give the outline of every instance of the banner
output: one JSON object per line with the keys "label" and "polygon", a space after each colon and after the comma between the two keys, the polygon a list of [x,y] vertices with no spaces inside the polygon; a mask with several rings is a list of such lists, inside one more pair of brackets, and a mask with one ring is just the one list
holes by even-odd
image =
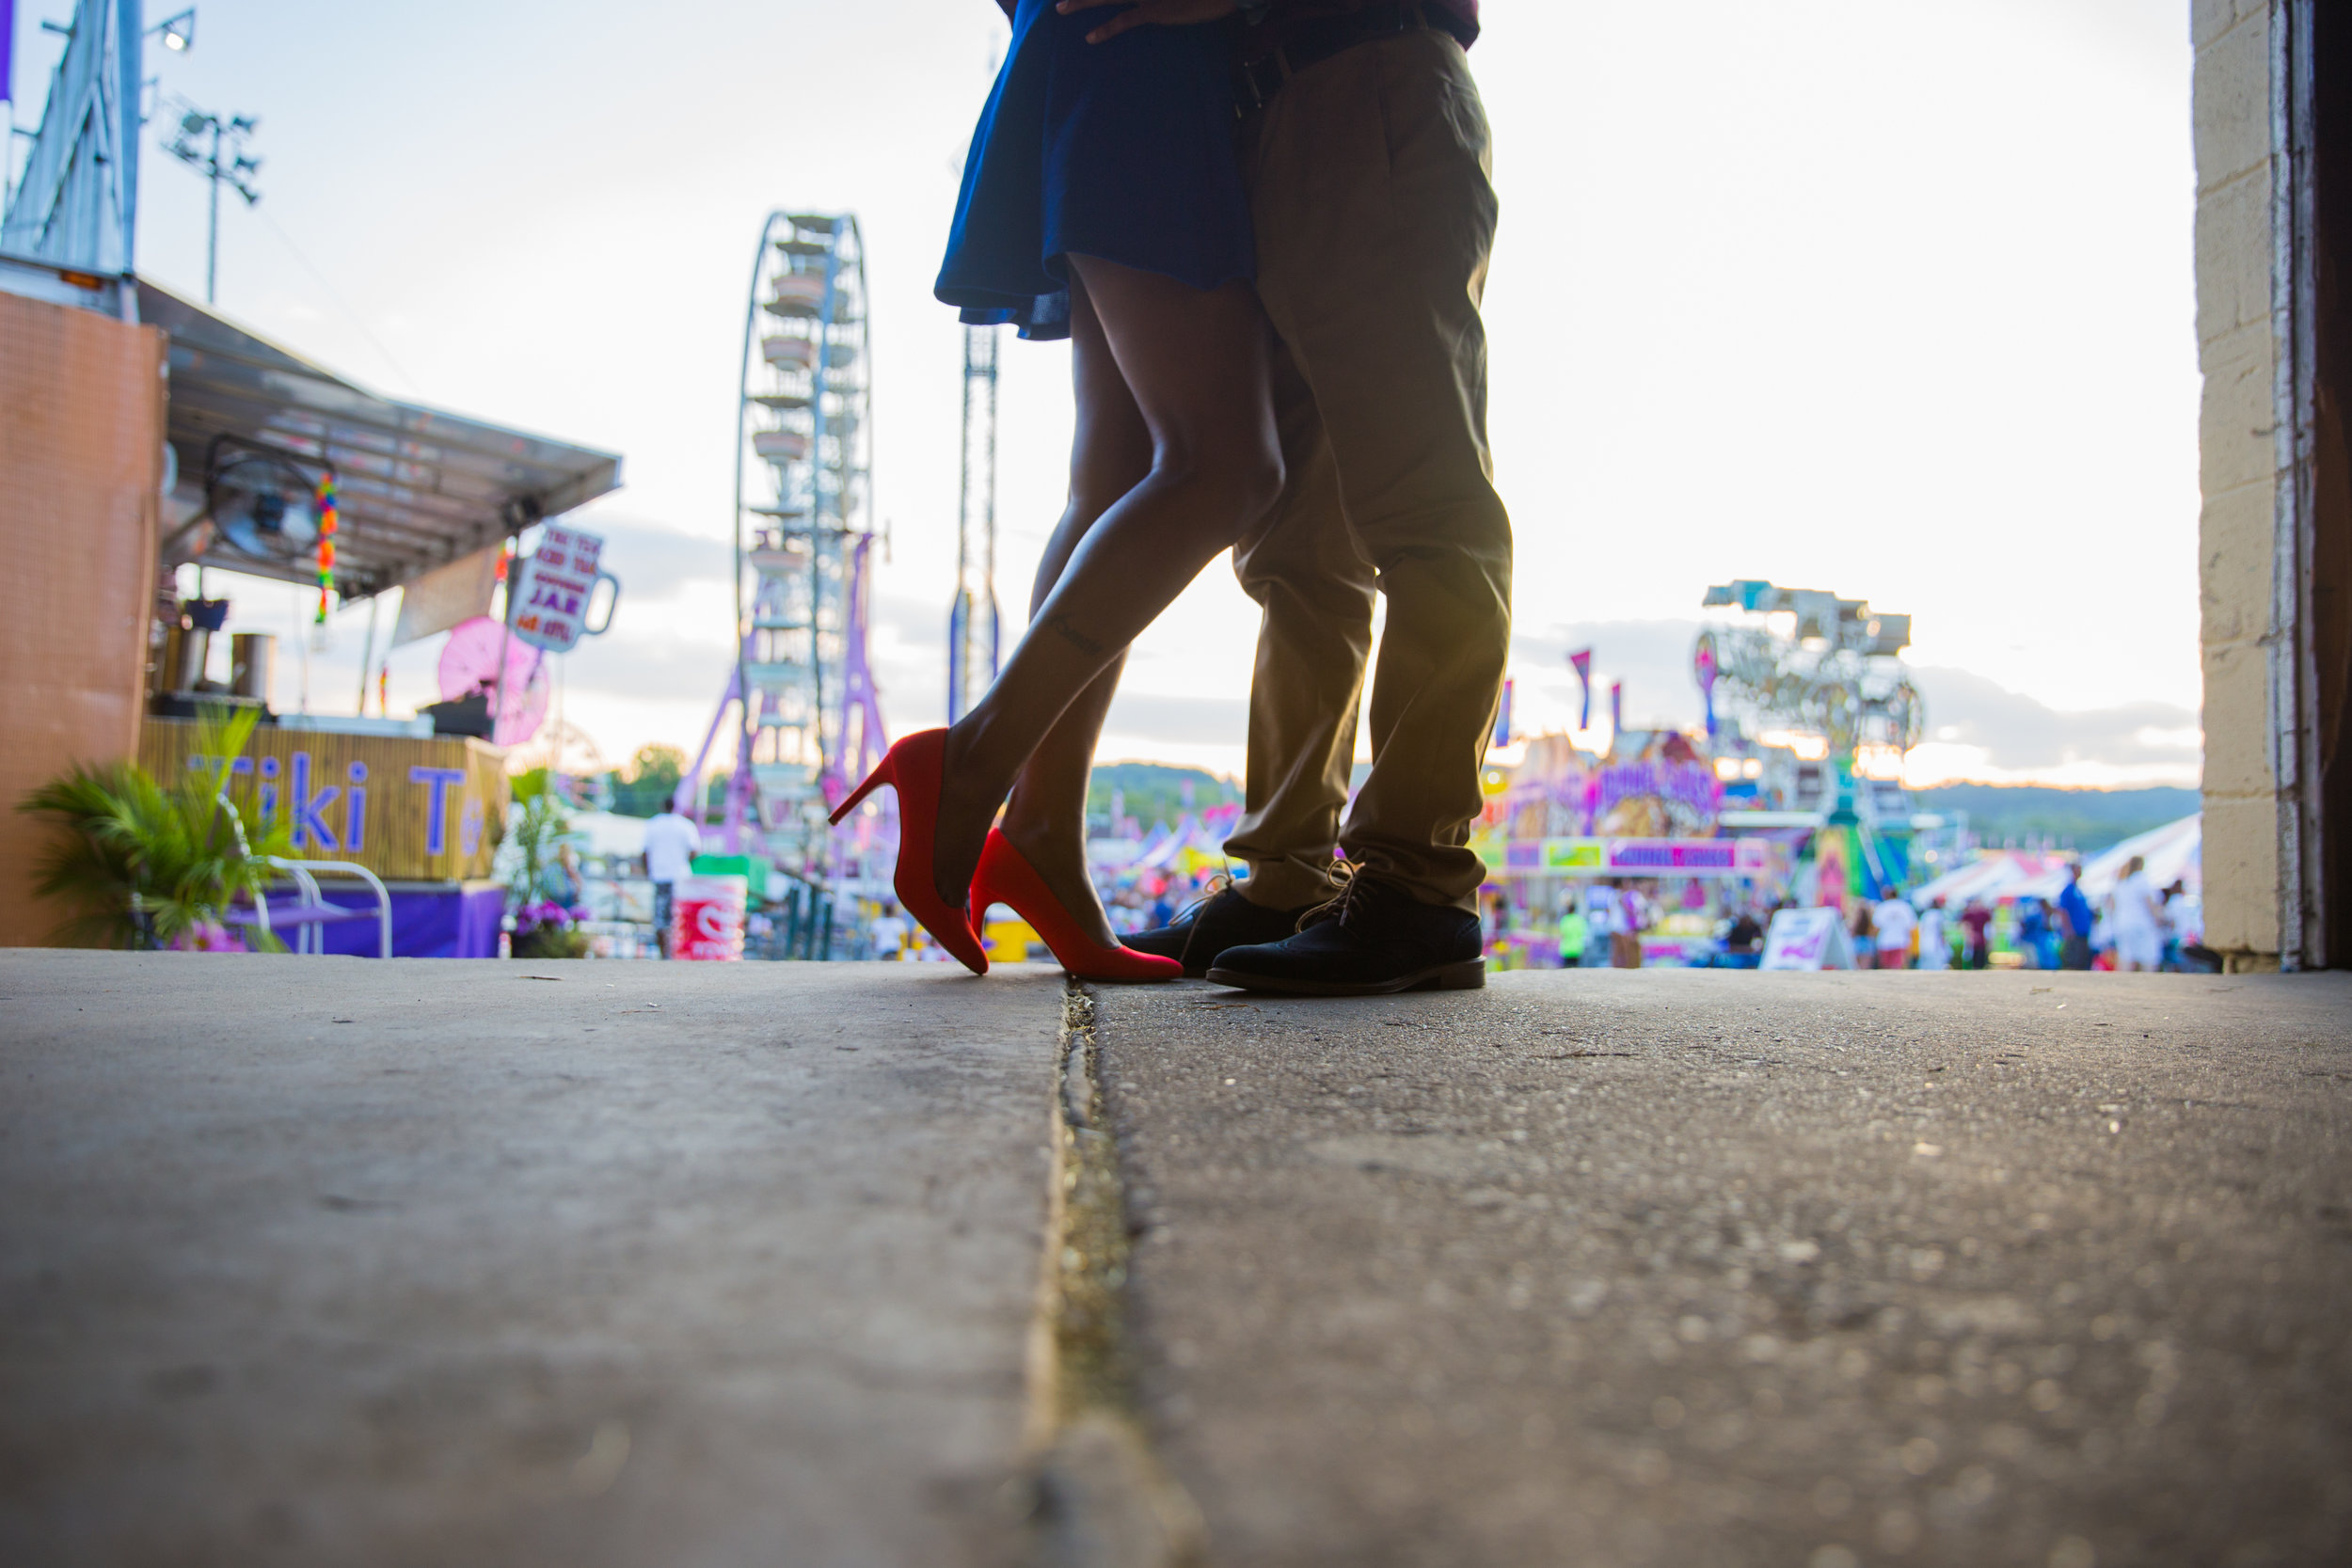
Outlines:
{"label": "banner", "polygon": [[491,546],[427,572],[405,585],[390,645],[396,647],[448,630],[468,620],[489,615],[501,546]]}
{"label": "banner", "polygon": [[1581,714],[1578,727],[1580,731],[1591,729],[1592,668],[1593,651],[1590,647],[1570,653],[1568,659],[1580,681],[1581,695]]}

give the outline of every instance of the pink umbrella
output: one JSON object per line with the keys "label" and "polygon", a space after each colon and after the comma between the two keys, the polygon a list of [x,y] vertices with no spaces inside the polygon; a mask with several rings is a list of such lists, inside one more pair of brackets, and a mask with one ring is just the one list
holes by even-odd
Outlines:
{"label": "pink umbrella", "polygon": [[[509,636],[500,621],[480,615],[453,626],[438,662],[438,679],[444,702],[500,689],[499,707],[492,738],[496,744],[512,746],[529,740],[541,725],[548,706],[548,681],[542,650]],[[498,679],[502,647],[505,666],[503,685]]]}

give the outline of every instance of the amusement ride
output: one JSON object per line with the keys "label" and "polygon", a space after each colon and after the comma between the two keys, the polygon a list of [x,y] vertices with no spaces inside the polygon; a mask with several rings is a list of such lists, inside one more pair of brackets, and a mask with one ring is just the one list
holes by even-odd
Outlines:
{"label": "amusement ride", "polygon": [[874,551],[869,301],[862,235],[855,215],[776,212],[766,216],[755,253],[745,311],[735,456],[735,592],[739,657],[697,757],[680,784],[679,805],[690,812],[719,735],[734,719],[737,758],[725,789],[723,853],[759,855],[811,881],[859,877],[869,855],[895,843],[895,817],[886,802],[834,831],[824,826],[828,810],[878,760],[887,741],[866,650]]}

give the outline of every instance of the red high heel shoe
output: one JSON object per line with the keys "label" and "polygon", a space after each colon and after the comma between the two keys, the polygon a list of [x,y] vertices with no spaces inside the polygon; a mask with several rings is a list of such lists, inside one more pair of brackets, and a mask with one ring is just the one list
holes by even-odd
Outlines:
{"label": "red high heel shoe", "polygon": [[942,796],[946,729],[931,729],[908,735],[891,747],[870,775],[830,815],[836,825],[878,785],[888,783],[898,791],[900,841],[893,882],[899,903],[945,948],[977,974],[984,974],[990,966],[985,951],[976,938],[969,911],[952,909],[937,895],[931,875],[933,836]]}
{"label": "red high heel shoe", "polygon": [[1141,953],[1117,944],[1105,948],[1086,935],[1025,856],[1001,832],[993,828],[986,840],[969,900],[976,919],[984,919],[987,908],[995,901],[1009,904],[1042,937],[1066,970],[1081,979],[1107,981],[1163,981],[1181,977],[1184,966],[1176,960]]}

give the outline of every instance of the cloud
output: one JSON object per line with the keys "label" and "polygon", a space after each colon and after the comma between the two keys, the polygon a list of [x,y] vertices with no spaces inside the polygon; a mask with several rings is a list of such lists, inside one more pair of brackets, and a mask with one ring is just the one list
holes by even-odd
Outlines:
{"label": "cloud", "polygon": [[1927,666],[1914,671],[1914,679],[1926,701],[1928,737],[1937,743],[1979,749],[1986,767],[2006,772],[2053,770],[2089,762],[2120,768],[2197,766],[2201,756],[2201,732],[2194,710],[2158,702],[2139,702],[2077,711],[2061,711],[1966,671]]}
{"label": "cloud", "polygon": [[675,598],[692,585],[703,583],[723,585],[731,581],[733,570],[732,544],[726,540],[688,534],[661,524],[600,511],[583,525],[605,537],[601,564],[621,579],[626,599],[636,605]]}
{"label": "cloud", "polygon": [[1123,692],[1115,699],[1104,726],[1104,735],[1141,738],[1184,747],[1214,745],[1247,747],[1248,704],[1244,698],[1193,698]]}

